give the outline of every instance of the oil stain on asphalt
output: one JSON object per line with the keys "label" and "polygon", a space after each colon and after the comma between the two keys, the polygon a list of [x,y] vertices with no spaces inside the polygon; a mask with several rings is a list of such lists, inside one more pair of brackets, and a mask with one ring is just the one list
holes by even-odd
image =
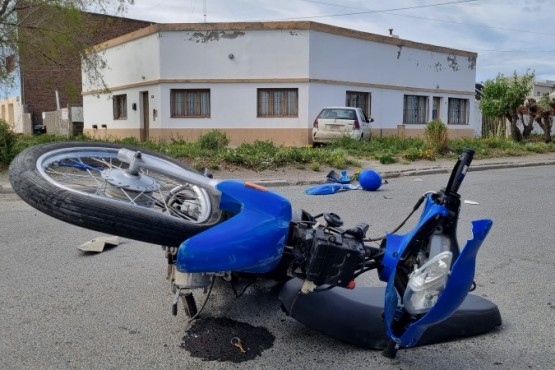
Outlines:
{"label": "oil stain on asphalt", "polygon": [[265,327],[256,327],[249,324],[222,317],[208,317],[195,320],[182,339],[181,347],[188,351],[192,357],[200,358],[205,361],[226,361],[238,363],[251,360],[261,355],[263,351],[272,347],[275,339],[274,335],[269,332]]}

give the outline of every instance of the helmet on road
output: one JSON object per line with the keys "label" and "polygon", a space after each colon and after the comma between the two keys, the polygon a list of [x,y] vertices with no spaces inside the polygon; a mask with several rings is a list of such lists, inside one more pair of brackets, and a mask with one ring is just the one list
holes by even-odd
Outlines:
{"label": "helmet on road", "polygon": [[365,169],[360,172],[358,180],[362,188],[369,191],[375,191],[379,189],[382,183],[382,179],[378,172],[371,169]]}

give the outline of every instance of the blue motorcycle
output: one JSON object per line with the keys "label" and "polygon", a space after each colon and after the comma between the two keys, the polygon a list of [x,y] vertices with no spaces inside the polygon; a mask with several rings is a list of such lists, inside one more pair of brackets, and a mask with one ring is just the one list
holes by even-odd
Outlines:
{"label": "blue motorcycle", "polygon": [[[455,166],[446,187],[437,192],[426,193],[417,203],[408,218],[424,203],[423,210],[417,225],[405,235],[396,234],[406,220],[392,233],[377,239],[367,238],[368,225],[363,223],[346,229],[340,217],[333,213],[311,215],[304,211],[293,211],[287,199],[263,187],[241,181],[212,179],[208,173],[201,174],[177,161],[156,153],[104,143],[78,142],[45,144],[27,149],[16,157],[10,167],[10,180],[14,189],[21,198],[40,211],[69,223],[101,232],[163,246],[168,263],[168,278],[174,295],[172,310],[176,315],[180,299],[188,316],[195,319],[199,314],[192,289],[205,289],[207,300],[217,278],[225,280],[233,285],[240,279],[269,278],[284,281],[279,297],[286,313],[304,324],[331,336],[365,348],[383,349],[386,356],[394,357],[399,348],[435,343],[459,337],[481,334],[501,324],[500,310],[490,301],[468,293],[475,287],[473,283],[476,253],[493,225],[491,220],[473,221],[473,238],[460,250],[456,236],[460,205],[458,190],[472,161],[473,152],[465,149]],[[356,287],[356,277],[370,270],[376,270],[386,287]]]}

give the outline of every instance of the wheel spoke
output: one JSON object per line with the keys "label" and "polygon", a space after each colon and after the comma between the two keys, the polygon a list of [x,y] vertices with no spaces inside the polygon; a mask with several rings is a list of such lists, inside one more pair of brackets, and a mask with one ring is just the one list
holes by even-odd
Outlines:
{"label": "wheel spoke", "polygon": [[[209,199],[204,190],[185,184],[165,174],[152,169],[140,169],[138,176],[127,172],[128,164],[119,160],[117,155],[118,151],[113,148],[95,148],[89,151],[77,147],[74,151],[66,151],[54,154],[39,165],[52,182],[59,184],[65,189],[127,203],[136,206],[147,208],[155,212],[159,212],[192,222],[201,222],[208,217],[210,208]],[[165,164],[165,160],[156,158],[160,161],[161,167]]]}

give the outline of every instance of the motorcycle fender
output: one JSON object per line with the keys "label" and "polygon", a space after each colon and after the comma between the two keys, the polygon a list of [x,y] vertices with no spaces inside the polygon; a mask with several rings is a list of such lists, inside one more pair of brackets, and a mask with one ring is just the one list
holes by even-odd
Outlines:
{"label": "motorcycle fender", "polygon": [[290,202],[285,198],[277,194],[262,188],[248,186],[243,182],[235,180],[226,180],[221,182],[216,187],[223,193],[220,208],[231,213],[236,213],[233,217],[211,228],[184,241],[179,248],[176,261],[177,270],[181,272],[210,272],[233,271],[259,273],[271,271],[280,261],[287,238],[292,214]]}
{"label": "motorcycle fender", "polygon": [[453,264],[451,269],[450,276],[445,289],[432,309],[418,320],[412,323],[401,336],[397,336],[393,333],[392,328],[393,319],[398,306],[398,297],[393,283],[395,274],[391,274],[386,291],[386,296],[384,314],[388,336],[396,342],[405,347],[415,346],[426,329],[430,326],[438,323],[446,319],[453,314],[462,303],[468,294],[474,278],[475,268],[475,261],[477,253],[482,243],[485,239],[492,225],[492,221],[488,219],[483,220],[476,220],[472,222],[473,238],[466,243],[459,256]]}

